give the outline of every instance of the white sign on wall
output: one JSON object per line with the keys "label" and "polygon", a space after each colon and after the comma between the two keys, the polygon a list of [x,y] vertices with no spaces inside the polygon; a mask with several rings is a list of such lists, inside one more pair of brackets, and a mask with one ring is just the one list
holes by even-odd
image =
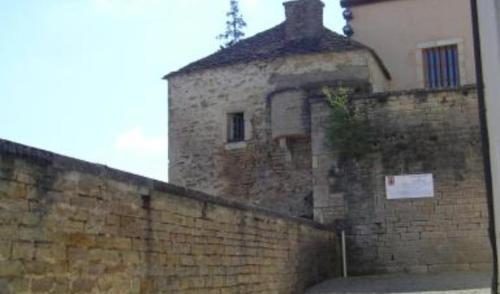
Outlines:
{"label": "white sign on wall", "polygon": [[434,197],[434,183],[432,174],[417,174],[415,175],[387,176],[385,180],[386,182],[386,191],[387,199],[391,200],[396,199],[402,199],[421,198]]}

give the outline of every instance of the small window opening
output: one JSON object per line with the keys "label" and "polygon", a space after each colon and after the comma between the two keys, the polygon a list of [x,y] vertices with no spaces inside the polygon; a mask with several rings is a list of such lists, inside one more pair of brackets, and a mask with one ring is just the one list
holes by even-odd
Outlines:
{"label": "small window opening", "polygon": [[442,88],[457,87],[460,85],[459,64],[457,45],[436,47],[423,49],[423,59],[424,69],[425,87],[431,89]]}
{"label": "small window opening", "polygon": [[227,118],[228,120],[228,130],[227,134],[228,138],[228,142],[232,143],[233,142],[240,142],[245,140],[245,128],[244,115],[243,111],[238,113],[230,113]]}

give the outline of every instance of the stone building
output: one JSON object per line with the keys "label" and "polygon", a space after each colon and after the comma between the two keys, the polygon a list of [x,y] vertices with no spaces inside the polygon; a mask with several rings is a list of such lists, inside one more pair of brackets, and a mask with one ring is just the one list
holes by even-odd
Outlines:
{"label": "stone building", "polygon": [[[167,76],[169,84],[169,159],[170,163],[169,176],[171,182],[217,195],[232,195],[240,200],[272,208],[295,215],[312,216],[312,158],[310,109],[305,98],[308,91],[318,86],[341,82],[356,84],[361,91],[380,92],[386,89],[390,77],[377,55],[369,48],[326,29],[323,25],[323,4],[319,1],[299,1],[285,3],[287,20],[282,24],[191,64]],[[242,134],[233,134],[239,127]]]}
{"label": "stone building", "polygon": [[[195,62],[167,75],[169,98],[169,176],[171,182],[221,197],[263,207],[291,215],[314,219],[325,224],[334,224],[345,229],[348,237],[347,247],[350,273],[357,274],[406,271],[423,272],[454,270],[489,270],[491,266],[491,252],[488,236],[488,213],[484,182],[476,92],[473,73],[469,74],[467,58],[469,36],[445,37],[456,41],[462,37],[462,44],[439,43],[432,35],[425,46],[417,45],[411,52],[394,54],[389,52],[407,49],[407,43],[399,49],[382,45],[392,43],[379,34],[374,43],[369,41],[379,22],[366,23],[359,17],[367,7],[377,11],[377,5],[408,5],[430,1],[343,1],[344,7],[350,7],[345,14],[355,37],[349,39],[323,27],[323,3],[319,0],[297,0],[284,3],[286,19],[283,23]],[[326,86],[334,91],[341,86],[350,90],[350,106],[366,123],[374,140],[363,158],[338,158],[327,144],[326,135],[331,118],[331,110],[322,91]],[[415,199],[387,199],[388,179],[413,174],[431,175],[433,192],[428,197]],[[415,64],[400,66],[399,55],[414,54]],[[422,77],[421,85],[417,80],[418,71]]]}

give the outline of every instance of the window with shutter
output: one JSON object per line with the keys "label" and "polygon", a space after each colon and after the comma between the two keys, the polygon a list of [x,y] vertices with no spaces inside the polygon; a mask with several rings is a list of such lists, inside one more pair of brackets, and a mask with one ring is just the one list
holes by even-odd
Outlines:
{"label": "window with shutter", "polygon": [[460,82],[459,59],[457,45],[447,45],[449,46],[432,47],[423,49],[423,66],[425,87],[430,89],[441,88],[451,88],[460,86]]}

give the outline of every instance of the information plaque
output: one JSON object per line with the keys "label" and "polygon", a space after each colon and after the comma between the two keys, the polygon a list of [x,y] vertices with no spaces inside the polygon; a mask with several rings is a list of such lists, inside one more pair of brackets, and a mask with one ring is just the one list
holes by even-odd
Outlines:
{"label": "information plaque", "polygon": [[434,183],[432,174],[416,174],[414,175],[386,176],[386,181],[386,191],[387,199],[391,200],[398,199],[404,199],[421,198],[434,197]]}

